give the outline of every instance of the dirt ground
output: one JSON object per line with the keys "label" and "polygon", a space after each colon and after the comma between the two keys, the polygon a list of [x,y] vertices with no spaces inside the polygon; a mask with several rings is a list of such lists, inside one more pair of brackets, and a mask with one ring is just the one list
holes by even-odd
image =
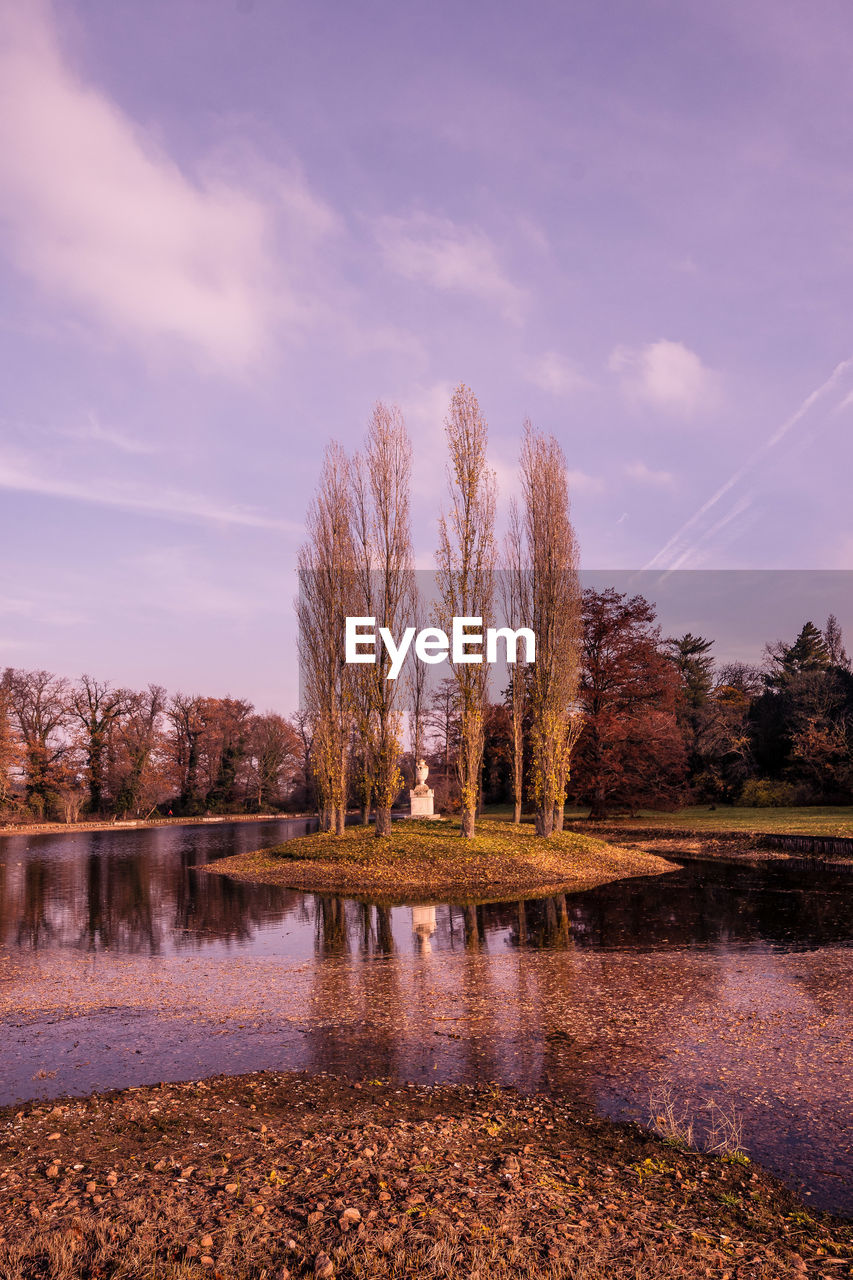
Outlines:
{"label": "dirt ground", "polygon": [[853,1275],[853,1225],[811,1212],[744,1157],[705,1155],[664,1141],[634,1126],[618,1126],[583,1115],[558,1098],[526,1097],[495,1087],[414,1087],[372,1081],[352,1084],[332,1077],[262,1073],[179,1085],[163,1085],[53,1104],[30,1104],[0,1113],[0,1273],[5,1280],[210,1277],[262,1280],[417,1277],[674,1280],[764,1280],[769,1277]]}

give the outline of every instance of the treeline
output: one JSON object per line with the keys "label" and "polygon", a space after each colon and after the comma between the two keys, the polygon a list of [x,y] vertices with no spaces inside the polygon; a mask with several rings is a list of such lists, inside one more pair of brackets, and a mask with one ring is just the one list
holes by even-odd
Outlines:
{"label": "treeline", "polygon": [[[758,805],[843,804],[853,803],[853,675],[837,619],[831,615],[822,629],[808,620],[794,639],[767,644],[763,664],[714,663],[712,640],[699,636],[664,637],[656,623],[655,606],[643,597],[589,590],[584,593],[578,712],[582,724],[567,785],[567,799],[599,816],[646,807],[673,808],[690,803]],[[514,790],[512,691],[508,689],[502,702],[490,708],[484,757],[484,799],[489,802],[512,801]],[[447,688],[435,692],[430,709],[439,739],[432,759],[444,778],[451,771],[455,728],[447,716]],[[531,748],[523,743],[523,769],[526,777]]]}
{"label": "treeline", "polygon": [[82,812],[91,817],[142,817],[157,811],[182,815],[267,811],[306,804],[304,741],[295,725],[276,713],[258,714],[247,700],[172,694],[153,684],[142,692],[114,686],[86,675],[74,682],[48,672],[7,668],[0,679],[0,813],[6,821],[36,822],[45,820],[76,821]]}

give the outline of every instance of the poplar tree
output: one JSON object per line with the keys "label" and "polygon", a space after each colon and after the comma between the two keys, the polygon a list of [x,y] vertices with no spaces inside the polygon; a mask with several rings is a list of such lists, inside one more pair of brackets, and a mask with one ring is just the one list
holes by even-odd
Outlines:
{"label": "poplar tree", "polygon": [[[352,468],[353,541],[355,564],[355,586],[359,616],[375,617],[377,628],[385,627],[398,636],[410,619],[415,591],[410,518],[411,445],[400,409],[376,404],[369,424],[364,452],[355,456]],[[378,646],[376,663],[359,665],[354,668],[368,784],[375,797],[375,833],[378,838],[391,833],[391,807],[403,782],[399,767],[405,681],[387,679],[391,660],[385,645]]]}
{"label": "poplar tree", "polygon": [[[462,383],[455,389],[445,427],[449,453],[448,469],[449,510],[440,516],[437,579],[440,615],[444,629],[450,634],[453,617],[481,617],[483,628],[491,626],[496,552],[494,533],[496,477],[486,460],[487,426],[474,393]],[[458,663],[450,667],[458,690],[460,737],[457,765],[462,807],[461,834],[467,838],[474,836],[484,742],[484,720],[488,689],[488,666],[484,663]]]}
{"label": "poplar tree", "polygon": [[306,520],[307,539],[298,553],[299,593],[296,607],[299,627],[299,648],[304,705],[313,728],[312,761],[321,828],[342,835],[345,824],[347,794],[351,692],[345,660],[345,622],[354,594],[354,555],[351,515],[351,480],[349,463],[340,445],[334,441],[326,448],[318,489],[308,508]]}
{"label": "poplar tree", "polygon": [[536,659],[529,677],[529,699],[531,758],[531,781],[538,835],[547,836],[562,827],[571,753],[580,731],[580,719],[576,712],[582,621],[582,599],[579,585],[577,543],[571,522],[566,459],[556,439],[536,432],[528,419],[525,423],[520,463],[525,547],[529,580],[525,589],[529,621],[536,637]]}

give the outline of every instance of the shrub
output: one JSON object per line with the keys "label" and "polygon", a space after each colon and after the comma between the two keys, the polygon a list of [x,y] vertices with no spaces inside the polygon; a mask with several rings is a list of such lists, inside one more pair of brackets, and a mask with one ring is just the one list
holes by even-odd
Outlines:
{"label": "shrub", "polygon": [[786,807],[794,805],[798,802],[798,790],[791,783],[769,779],[755,778],[747,781],[744,785],[741,797],[742,805],[761,808],[770,807]]}

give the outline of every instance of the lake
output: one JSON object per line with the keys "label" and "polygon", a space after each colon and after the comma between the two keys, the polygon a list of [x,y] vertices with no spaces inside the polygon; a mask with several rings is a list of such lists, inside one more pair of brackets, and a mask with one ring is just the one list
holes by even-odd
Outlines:
{"label": "lake", "polygon": [[702,1133],[716,1107],[737,1118],[749,1154],[802,1192],[809,1203],[853,1216],[853,868],[793,861],[723,863],[688,858],[672,873],[539,900],[469,907],[459,904],[383,908],[367,903],[237,882],[202,870],[216,858],[274,843],[308,829],[304,820],[5,837],[0,842],[0,1103],[265,1068],[339,1072],[359,1077],[435,1082],[493,1080],[526,1091],[556,1091],[601,1114],[648,1123],[652,1096],[665,1096]]}

